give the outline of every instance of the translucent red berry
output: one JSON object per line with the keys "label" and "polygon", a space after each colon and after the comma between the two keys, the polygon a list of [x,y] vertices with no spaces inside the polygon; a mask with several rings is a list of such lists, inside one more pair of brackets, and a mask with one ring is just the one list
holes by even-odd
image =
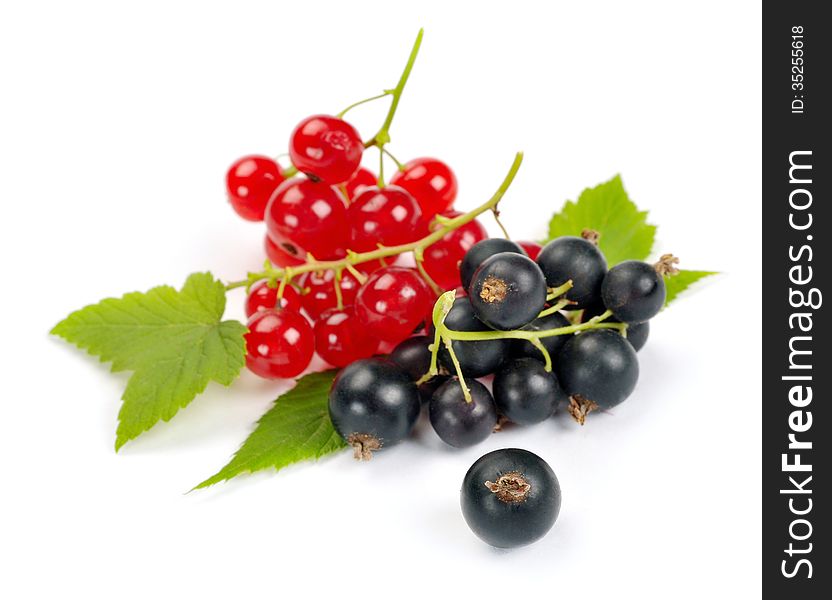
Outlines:
{"label": "translucent red berry", "polygon": [[384,188],[372,187],[365,188],[353,201],[348,209],[348,218],[351,235],[350,249],[359,252],[375,250],[379,245],[392,246],[408,243],[420,237],[421,210],[415,199],[404,189],[392,185]]}
{"label": "translucent red berry", "polygon": [[343,367],[357,360],[370,357],[378,351],[379,340],[368,335],[365,327],[357,320],[352,306],[348,306],[343,309],[329,309],[322,313],[314,328],[316,350],[320,357],[333,366],[338,367]]}
{"label": "translucent red berry", "polygon": [[274,242],[267,234],[264,241],[265,251],[268,259],[273,265],[281,267],[298,265],[304,262],[305,253],[299,254],[302,251],[293,244],[288,244],[280,245]]}
{"label": "translucent red berry", "polygon": [[304,316],[292,310],[280,309],[266,309],[255,313],[248,321],[249,332],[245,335],[247,352],[246,361],[248,369],[259,376],[270,379],[295,377],[308,367],[314,352],[314,334],[311,326]]}
{"label": "translucent red berry", "polygon": [[[446,290],[453,289],[461,285],[459,270],[459,265],[467,252],[474,244],[488,237],[486,230],[478,221],[473,220],[458,228],[449,232],[439,241],[427,247],[424,251],[424,260],[423,265],[428,274],[441,289]],[[448,218],[454,218],[463,214],[456,211],[447,211],[441,214]],[[442,226],[434,222],[430,227],[434,230]]]}
{"label": "translucent red berry", "polygon": [[315,115],[307,118],[300,122],[291,135],[289,149],[291,161],[299,171],[330,184],[338,184],[348,181],[359,167],[364,147],[358,133],[353,126],[342,119],[326,115]]}
{"label": "translucent red berry", "polygon": [[227,191],[230,203],[236,212],[245,219],[253,221],[262,221],[270,197],[284,179],[279,167],[275,161],[265,156],[252,155],[240,158],[232,164],[227,173],[226,179]]}
{"label": "translucent red berry", "polygon": [[517,244],[526,252],[530,259],[536,260],[542,248],[541,244],[531,241],[518,241]]}
{"label": "translucent red berry", "polygon": [[[299,286],[305,289],[305,293],[301,297],[301,301],[308,314],[313,318],[317,318],[326,310],[337,306],[337,297],[334,286],[335,278],[334,271],[330,270],[307,272],[298,281]],[[350,271],[344,270],[341,277],[340,285],[342,296],[342,305],[350,305],[354,303],[360,284]]]}
{"label": "translucent red berry", "polygon": [[372,171],[361,166],[346,183],[342,184],[346,193],[347,198],[350,202],[367,187],[377,186],[378,182],[377,177]]}
{"label": "translucent red berry", "polygon": [[278,308],[283,308],[299,312],[302,307],[301,295],[297,291],[291,284],[284,287],[279,307],[277,301],[279,285],[275,287],[270,287],[267,281],[263,280],[255,284],[251,289],[247,297],[245,308],[247,317],[250,317],[260,310]]}
{"label": "translucent red berry", "polygon": [[421,207],[424,219],[428,220],[437,214],[447,210],[452,206],[457,194],[457,180],[452,170],[443,162],[433,158],[417,158],[406,163],[403,171],[398,171],[390,181],[391,185],[397,185],[407,190],[414,196]]}
{"label": "translucent red berry", "polygon": [[346,204],[341,194],[333,187],[327,184],[300,178],[295,178],[280,185],[268,205],[266,212],[266,222],[269,234],[273,241],[292,254],[303,257],[307,251],[319,259],[331,259],[343,257],[347,248],[349,232],[347,224]]}
{"label": "translucent red berry", "polygon": [[367,329],[369,334],[385,341],[397,343],[409,336],[425,318],[435,297],[416,270],[396,266],[382,268],[374,272],[359,290],[355,300],[355,311],[359,320]]}

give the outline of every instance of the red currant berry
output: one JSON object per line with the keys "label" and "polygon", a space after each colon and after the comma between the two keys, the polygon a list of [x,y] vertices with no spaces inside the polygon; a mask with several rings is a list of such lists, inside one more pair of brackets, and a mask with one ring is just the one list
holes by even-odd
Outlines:
{"label": "red currant berry", "polygon": [[237,213],[246,220],[255,221],[262,221],[270,197],[284,179],[279,167],[275,161],[265,156],[252,155],[240,158],[232,164],[227,173],[226,179],[227,191],[230,202]]}
{"label": "red currant berry", "polygon": [[[279,286],[274,287],[270,287],[267,281],[263,280],[255,284],[251,289],[247,297],[245,309],[247,317],[250,317],[260,310],[267,309],[272,309],[277,307],[277,295]],[[283,308],[298,312],[302,309],[301,295],[290,285],[286,285],[284,288],[279,308]]]}
{"label": "red currant berry", "polygon": [[297,376],[308,367],[314,352],[314,334],[311,326],[304,316],[295,311],[283,309],[266,309],[255,313],[248,321],[249,332],[245,335],[247,352],[246,359],[248,369],[264,378],[287,378]]}
{"label": "red currant berry", "polygon": [[[301,301],[308,314],[313,318],[317,318],[325,311],[337,306],[337,298],[335,290],[335,276],[332,270],[307,272],[297,281],[301,287],[306,289],[306,293],[301,296]],[[343,270],[340,284],[343,305],[350,305],[354,303],[360,285],[356,278],[348,271]]]}
{"label": "red currant berry", "polygon": [[352,125],[339,118],[325,115],[318,115],[304,119],[295,129],[291,135],[289,149],[291,161],[301,172],[330,184],[338,184],[348,181],[359,167],[364,147],[359,135]]}
{"label": "red currant berry", "polygon": [[420,205],[424,219],[429,220],[435,215],[447,210],[452,206],[457,194],[457,181],[453,171],[444,163],[434,158],[417,158],[406,163],[403,171],[398,171],[390,181],[391,185],[398,185],[411,193]]}
{"label": "red currant berry", "polygon": [[348,306],[341,310],[333,308],[322,313],[314,328],[316,349],[320,357],[333,366],[338,367],[343,367],[357,360],[371,357],[377,352],[379,345],[379,340],[369,336],[364,327],[358,322],[352,306]]}
{"label": "red currant berry", "polygon": [[408,243],[418,238],[420,233],[421,211],[417,202],[406,190],[393,186],[382,188],[374,187],[365,188],[354,200],[348,209],[348,217],[351,233],[351,248],[359,253],[376,249],[378,245],[391,246]]}
{"label": "red currant berry", "polygon": [[304,255],[299,253],[302,251],[293,245],[285,243],[280,245],[276,243],[266,234],[264,244],[267,257],[272,265],[281,267],[298,265],[304,262]]}
{"label": "red currant berry", "polygon": [[532,241],[518,241],[517,244],[526,252],[530,259],[536,260],[542,248],[540,244]]}
{"label": "red currant berry", "polygon": [[342,257],[347,246],[349,232],[347,224],[346,205],[340,193],[330,185],[305,179],[296,178],[285,182],[279,186],[268,205],[266,212],[266,223],[270,237],[278,244],[285,243],[284,248],[295,246],[301,256],[303,251],[308,252],[321,259],[330,259]]}
{"label": "red currant berry", "polygon": [[[489,237],[486,230],[478,221],[474,220],[448,233],[439,241],[427,247],[424,251],[424,260],[423,265],[428,274],[441,289],[448,290],[458,287],[461,283],[459,271],[459,265],[467,252],[474,244]],[[448,218],[454,218],[462,214],[456,211],[447,211],[441,214]],[[442,225],[436,223],[431,226],[434,231]]]}
{"label": "red currant berry", "polygon": [[377,177],[374,173],[364,167],[360,167],[347,182],[343,184],[347,198],[351,201],[366,188],[378,185]]}
{"label": "red currant berry", "polygon": [[393,266],[380,269],[374,272],[359,290],[355,302],[355,311],[359,321],[366,327],[369,334],[383,340],[396,343],[408,337],[423,320],[434,300],[434,296],[424,281],[414,269]]}

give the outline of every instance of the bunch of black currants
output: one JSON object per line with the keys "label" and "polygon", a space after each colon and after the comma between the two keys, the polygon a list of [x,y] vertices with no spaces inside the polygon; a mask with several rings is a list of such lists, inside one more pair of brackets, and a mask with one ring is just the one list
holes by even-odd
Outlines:
{"label": "bunch of black currants", "polygon": [[[666,293],[664,275],[674,272],[677,259],[667,254],[655,266],[639,261],[625,261],[610,268],[597,245],[597,233],[586,230],[582,237],[563,236],[548,243],[533,261],[520,246],[506,239],[487,239],[472,246],[459,265],[464,294],[458,292],[440,319],[435,318],[428,334],[407,338],[387,357],[355,361],[337,375],[329,395],[329,413],[335,429],[354,449],[356,458],[370,458],[374,450],[393,445],[409,435],[425,403],[434,429],[443,441],[454,447],[469,447],[486,439],[504,419],[525,426],[547,420],[562,404],[581,425],[590,411],[615,407],[632,393],[640,373],[636,352],[647,342],[650,320],[664,305]],[[478,378],[494,374],[491,391]]]}

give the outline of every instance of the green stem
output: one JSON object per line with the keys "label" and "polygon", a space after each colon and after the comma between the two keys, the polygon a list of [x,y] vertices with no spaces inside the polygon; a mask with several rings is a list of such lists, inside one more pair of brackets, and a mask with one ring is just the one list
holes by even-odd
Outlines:
{"label": "green stem", "polygon": [[572,280],[568,280],[567,282],[560,286],[555,288],[549,288],[549,292],[546,299],[548,301],[554,300],[556,298],[564,294],[574,286]]}
{"label": "green stem", "polygon": [[380,129],[372,139],[365,143],[366,147],[376,145],[381,147],[390,142],[389,130],[396,112],[403,91],[408,80],[420,48],[423,35],[423,29],[420,29],[418,33],[407,62],[404,70],[395,88],[391,89],[392,101],[386,117]]}
{"label": "green stem", "polygon": [[[546,330],[535,331],[523,330],[501,331],[494,330],[486,331],[458,331],[450,329],[444,324],[445,318],[453,305],[455,295],[455,291],[448,291],[441,295],[434,306],[433,320],[436,331],[436,338],[450,348],[452,341],[463,341],[472,342],[502,339],[519,339],[529,341],[543,353],[546,371],[551,371],[552,366],[551,357],[541,342],[541,338],[572,334],[587,330],[609,328],[625,332],[627,325],[623,323],[605,323],[604,320],[613,315],[609,310],[585,323],[572,325]],[[431,369],[425,377],[436,375],[436,355],[438,351],[438,345],[436,341],[431,348],[432,352]]]}
{"label": "green stem", "polygon": [[392,90],[386,90],[380,94],[359,101],[352,104],[348,106],[336,115],[339,118],[343,118],[345,114],[354,108],[367,103],[371,102],[375,100],[380,99],[392,94]]}
{"label": "green stem", "polygon": [[462,371],[460,364],[453,348],[452,341],[445,337],[444,343],[454,366],[463,394],[465,400],[469,405],[473,401]]}
{"label": "green stem", "polygon": [[493,218],[501,230],[503,235],[505,239],[510,240],[511,238],[502,222],[499,218],[500,214],[496,207],[492,210],[493,214]]}
{"label": "green stem", "polygon": [[405,165],[400,161],[386,148],[381,148],[381,152],[389,157],[396,165],[399,171],[405,171]]}
{"label": "green stem", "polygon": [[530,341],[542,354],[544,358],[544,367],[547,372],[552,372],[552,364],[551,357],[548,351],[538,337]]}
{"label": "green stem", "polygon": [[281,173],[283,177],[287,179],[299,173],[298,169],[294,165],[290,165],[288,168],[282,169]]}
{"label": "green stem", "polygon": [[541,318],[552,314],[559,311],[564,308],[572,302],[568,300],[563,299],[552,306],[540,312],[537,318]]}
{"label": "green stem", "polygon": [[480,215],[490,210],[497,205],[511,185],[522,163],[524,153],[518,152],[507,174],[495,193],[487,202],[469,212],[446,221],[442,227],[417,241],[396,246],[382,247],[373,251],[361,253],[349,252],[344,259],[310,262],[282,269],[268,265],[263,271],[249,273],[247,279],[226,283],[226,290],[249,286],[262,279],[281,279],[287,275],[289,280],[305,272],[331,270],[346,268],[352,272],[350,266],[370,261],[377,260],[423,249],[440,240],[448,233],[472,221]]}

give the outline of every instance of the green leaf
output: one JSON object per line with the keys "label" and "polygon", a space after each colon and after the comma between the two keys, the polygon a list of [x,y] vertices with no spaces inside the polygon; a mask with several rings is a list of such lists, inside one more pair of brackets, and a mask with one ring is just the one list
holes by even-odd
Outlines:
{"label": "green leaf", "polygon": [[708,271],[686,270],[681,269],[677,274],[665,277],[665,281],[667,293],[665,302],[665,306],[669,305],[678,295],[694,283],[705,277],[717,274],[717,272]]}
{"label": "green leaf", "polygon": [[240,475],[270,468],[277,470],[294,463],[305,460],[314,460],[346,447],[346,443],[333,428],[328,413],[328,395],[336,370],[331,370],[303,376],[294,388],[277,399],[271,409],[262,416],[256,427],[228,464],[217,473],[198,485],[194,489],[204,488]]}
{"label": "green leaf", "polygon": [[123,396],[115,445],[116,450],[156,424],[159,420],[168,421],[182,408],[189,404],[212,381],[228,386],[236,379],[245,362],[244,325],[236,321],[221,321],[225,306],[225,287],[208,272],[190,275],[180,292],[169,286],[156,287],[145,293],[129,293],[120,298],[110,298],[72,313],[52,330],[54,334],[100,358],[102,362],[111,362],[113,371],[133,370]]}
{"label": "green leaf", "polygon": [[599,246],[611,267],[627,259],[645,260],[651,252],[657,227],[647,223],[647,212],[639,210],[629,198],[619,175],[609,181],[583,191],[576,202],[567,201],[560,212],[554,215],[549,224],[549,236],[546,241],[565,235],[580,236],[583,230],[590,229],[600,233]]}

